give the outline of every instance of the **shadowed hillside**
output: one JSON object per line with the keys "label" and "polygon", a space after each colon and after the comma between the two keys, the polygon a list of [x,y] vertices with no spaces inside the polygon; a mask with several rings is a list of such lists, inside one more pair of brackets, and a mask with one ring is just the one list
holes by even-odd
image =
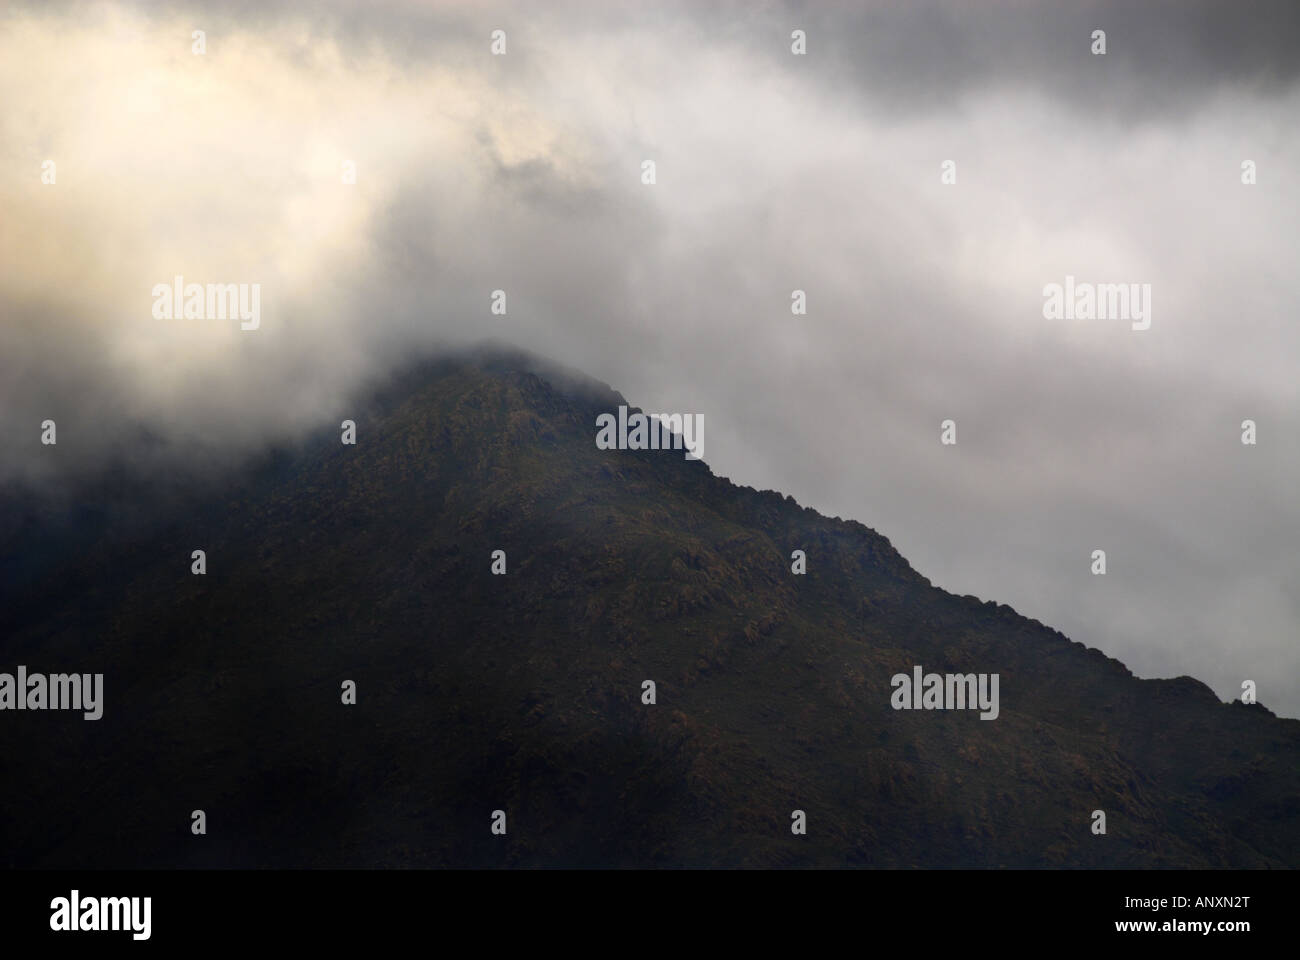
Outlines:
{"label": "shadowed hillside", "polygon": [[[856,522],[826,518],[777,494],[735,486],[678,452],[597,450],[595,418],[625,401],[606,386],[550,370],[523,356],[498,353],[420,365],[357,407],[357,445],[342,445],[335,427],[206,487],[118,470],[65,501],[10,493],[0,516],[0,671],[104,672],[104,719],[57,712],[0,712],[0,861],[10,866],[416,866],[803,865],[1294,866],[1300,862],[1300,722],[1278,719],[1262,706],[1224,705],[1196,679],[1138,680],[1121,664],[1003,606],[937,590],[878,534]],[[927,671],[1000,674],[1000,716],[985,722],[973,711],[893,711],[889,678],[920,665]],[[190,835],[191,810],[207,812],[208,835]],[[193,549],[207,551],[207,575],[190,575]],[[489,833],[494,809],[507,811],[508,835]],[[491,575],[491,551],[506,551],[508,574]],[[793,809],[807,812],[807,836],[790,833]],[[790,573],[794,549],[807,552],[807,575]],[[357,705],[340,703],[342,681],[356,681]],[[657,705],[640,703],[645,679],[657,682]],[[1090,833],[1095,809],[1107,813],[1107,835]]]}

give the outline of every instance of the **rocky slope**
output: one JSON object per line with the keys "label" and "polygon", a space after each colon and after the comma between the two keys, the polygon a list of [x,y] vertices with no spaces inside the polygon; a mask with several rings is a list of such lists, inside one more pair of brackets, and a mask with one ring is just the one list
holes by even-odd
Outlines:
{"label": "rocky slope", "polygon": [[[663,865],[1058,866],[1294,866],[1300,862],[1300,722],[1276,718],[1265,707],[1223,704],[1197,680],[1138,680],[1121,664],[1001,605],[944,593],[911,568],[883,536],[855,522],[826,518],[780,495],[736,486],[676,452],[597,450],[594,419],[625,401],[609,388],[503,352],[420,364],[369,399],[357,420],[358,445],[344,446],[333,428],[199,489],[115,472],[62,504],[11,493],[0,516],[0,669],[104,672],[104,719],[45,712],[0,712],[0,862],[12,866],[659,866]],[[893,711],[889,678],[920,663],[926,671],[1000,674],[1000,716],[987,722],[971,711]],[[190,575],[191,550],[206,549],[208,574]],[[206,811],[207,835],[190,834],[192,809]],[[791,834],[792,810],[806,811],[808,835]],[[491,551],[506,551],[507,575],[491,574]],[[790,573],[794,549],[808,554],[807,575]],[[507,812],[506,836],[488,830],[495,809]],[[341,704],[342,681],[356,681],[357,705]],[[657,682],[657,704],[640,702],[645,679]],[[1096,809],[1107,812],[1107,835],[1090,831]]]}

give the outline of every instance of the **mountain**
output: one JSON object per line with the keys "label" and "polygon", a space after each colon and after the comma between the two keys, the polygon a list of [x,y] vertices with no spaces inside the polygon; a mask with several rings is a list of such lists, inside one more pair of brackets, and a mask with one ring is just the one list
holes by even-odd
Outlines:
{"label": "mountain", "polygon": [[[790,498],[735,485],[677,451],[600,450],[595,419],[627,402],[609,387],[516,353],[490,351],[421,362],[356,404],[357,444],[344,446],[334,423],[302,443],[201,478],[118,467],[62,498],[10,491],[0,512],[0,671],[103,672],[103,718],[49,711],[0,711],[0,862],[12,867],[801,866],[1294,866],[1300,862],[1300,722],[1278,718],[1261,705],[1225,704],[1196,679],[1139,680],[1120,663],[1004,606],[938,590],[873,529],[802,508]],[[995,720],[971,710],[893,710],[891,677],[924,672],[998,674],[1001,707]],[[193,550],[206,551],[206,575],[191,574]],[[207,834],[191,833],[191,811],[204,810]],[[807,835],[792,834],[792,811],[805,811]],[[792,551],[805,551],[808,572],[792,574]],[[490,832],[495,810],[506,814],[506,835]],[[1106,834],[1093,834],[1093,811],[1105,811]],[[656,682],[656,703],[642,703],[644,680]],[[495,550],[505,551],[506,574],[491,572]],[[342,703],[344,681],[356,683],[356,704]]]}

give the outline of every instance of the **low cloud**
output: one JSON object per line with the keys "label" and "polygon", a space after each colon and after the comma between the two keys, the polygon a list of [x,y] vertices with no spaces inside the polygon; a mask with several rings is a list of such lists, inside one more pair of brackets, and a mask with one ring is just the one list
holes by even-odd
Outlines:
{"label": "low cloud", "polygon": [[[647,409],[701,411],[709,421],[709,465],[719,473],[877,528],[939,586],[1009,603],[1149,675],[1194,674],[1228,700],[1251,678],[1268,706],[1300,714],[1300,654],[1296,653],[1300,446],[1295,222],[1300,211],[1296,16],[1266,6],[1247,16],[1208,4],[1074,5],[1058,13],[1018,4],[890,4],[855,12],[808,6],[624,8],[572,3],[548,8],[391,4],[360,12],[329,4],[307,16],[290,4],[18,7],[0,29],[0,163],[0,479],[41,483],[94,469],[147,432],[177,450],[246,451],[329,420],[353,389],[436,344],[508,341],[591,373]],[[192,282],[261,283],[262,328],[252,333],[224,320],[154,320],[150,289],[179,275]],[[1152,326],[1044,319],[1042,287],[1065,279],[1152,284]],[[38,442],[44,418],[59,422],[57,457]],[[808,56],[791,56],[789,31],[808,30]],[[1107,29],[1107,56],[1088,53],[1093,26]],[[1259,445],[1239,443],[1241,420],[1259,422]],[[507,30],[508,55],[491,56],[489,33]],[[939,423],[957,421],[957,446],[939,445]],[[1108,575],[1090,575],[1089,555],[1107,550]],[[808,315],[790,314],[794,289],[807,291]],[[508,293],[506,316],[488,310],[495,289]],[[206,53],[191,53],[193,29],[206,30]],[[640,182],[645,159],[656,161],[656,184]],[[1245,160],[1256,164],[1258,184],[1240,182]],[[943,161],[954,161],[957,183],[940,183]],[[40,182],[45,160],[56,162],[57,183]]]}

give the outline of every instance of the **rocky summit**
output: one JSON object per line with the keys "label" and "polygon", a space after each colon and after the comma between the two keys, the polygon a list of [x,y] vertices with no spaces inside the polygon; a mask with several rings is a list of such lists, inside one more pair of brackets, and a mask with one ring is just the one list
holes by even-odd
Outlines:
{"label": "rocky summit", "polygon": [[356,402],[352,445],[332,423],[302,442],[194,476],[122,465],[59,493],[8,490],[0,504],[0,654],[33,675],[103,675],[93,723],[76,710],[0,711],[0,862],[15,867],[838,866],[1279,867],[1300,864],[1300,721],[1280,719],[1262,705],[1225,704],[1196,679],[1138,679],[1120,663],[1006,607],[937,589],[872,528],[818,514],[779,494],[735,485],[677,449],[601,448],[598,421],[632,405],[609,387],[516,353],[498,351],[423,361]]}

